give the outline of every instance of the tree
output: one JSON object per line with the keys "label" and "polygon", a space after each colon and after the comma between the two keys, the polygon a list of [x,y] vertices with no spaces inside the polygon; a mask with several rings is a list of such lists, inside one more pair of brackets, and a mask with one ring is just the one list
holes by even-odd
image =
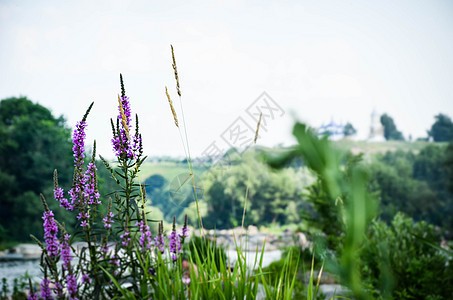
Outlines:
{"label": "tree", "polygon": [[396,126],[393,120],[393,118],[386,114],[383,114],[380,119],[382,126],[383,124],[384,130],[384,137],[388,140],[404,140],[404,138],[401,132],[397,130]]}
{"label": "tree", "polygon": [[[273,223],[285,223],[289,217],[286,213],[288,205],[296,203],[296,213],[301,203],[299,195],[301,189],[297,182],[298,174],[291,168],[275,172],[271,171],[266,165],[258,160],[254,151],[246,151],[229,166],[224,168],[214,167],[205,173],[201,185],[205,190],[205,199],[208,205],[207,213],[203,220],[206,228],[227,228],[241,225],[244,209],[244,202],[247,201],[247,207],[245,219],[246,224],[259,225]],[[292,214],[291,219],[296,219]]]}
{"label": "tree", "polygon": [[453,141],[453,123],[451,119],[447,115],[441,114],[439,114],[435,116],[435,123],[432,125],[431,130],[428,131],[428,136],[432,137],[435,142],[444,142]]}
{"label": "tree", "polygon": [[[31,101],[25,97],[4,99],[0,103],[0,228],[3,228],[5,240],[13,240],[22,241],[29,240],[29,234],[42,235],[42,227],[41,220],[42,210],[39,193],[44,193],[48,198],[52,197],[53,182],[52,177],[55,167],[59,172],[59,183],[63,186],[70,186],[72,177],[71,130],[67,128],[63,117],[55,118],[48,109]],[[49,201],[49,205],[57,208],[58,204],[54,201]],[[63,216],[65,212],[56,212],[59,216]]]}
{"label": "tree", "polygon": [[348,122],[344,127],[343,132],[344,136],[352,136],[356,134],[357,132],[356,130],[351,123]]}

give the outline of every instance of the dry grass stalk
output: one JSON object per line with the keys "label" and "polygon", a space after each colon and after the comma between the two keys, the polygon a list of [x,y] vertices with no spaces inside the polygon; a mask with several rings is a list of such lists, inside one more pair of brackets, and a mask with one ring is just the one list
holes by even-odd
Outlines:
{"label": "dry grass stalk", "polygon": [[255,134],[254,142],[256,145],[256,143],[258,136],[260,125],[262,117],[262,113],[261,111],[257,125],[256,133]]}
{"label": "dry grass stalk", "polygon": [[178,121],[177,117],[176,112],[173,106],[172,101],[168,92],[167,86],[166,88],[165,86],[165,90],[168,100],[168,101],[170,105],[171,110],[173,115],[176,127],[178,127],[179,129]]}
{"label": "dry grass stalk", "polygon": [[180,85],[179,86],[179,81],[177,69],[175,58],[173,46],[171,45],[172,58],[173,62],[172,66],[174,70],[176,82],[177,84],[176,86],[178,95],[181,96]]}
{"label": "dry grass stalk", "polygon": [[118,98],[120,111],[122,122],[124,128],[126,133],[127,139],[130,140],[129,130],[129,126],[128,126],[126,117],[124,111],[121,99],[118,93]]}

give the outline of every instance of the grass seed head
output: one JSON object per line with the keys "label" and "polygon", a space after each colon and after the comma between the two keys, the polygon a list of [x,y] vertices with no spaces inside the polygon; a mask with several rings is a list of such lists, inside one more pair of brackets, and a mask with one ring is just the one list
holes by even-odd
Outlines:
{"label": "grass seed head", "polygon": [[166,94],[171,110],[172,114],[174,118],[174,120],[176,127],[179,127],[178,120],[176,113],[176,112],[172,103],[172,101],[168,92],[168,90],[166,86],[165,89]]}

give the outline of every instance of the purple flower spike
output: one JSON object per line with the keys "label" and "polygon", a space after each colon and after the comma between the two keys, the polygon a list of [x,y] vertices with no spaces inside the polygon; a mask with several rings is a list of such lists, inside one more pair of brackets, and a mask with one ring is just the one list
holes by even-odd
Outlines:
{"label": "purple flower spike", "polygon": [[56,282],[55,285],[54,291],[59,299],[64,298],[63,287],[61,283],[60,282]]}
{"label": "purple flower spike", "polygon": [[176,254],[180,252],[181,246],[180,248],[179,238],[175,231],[172,231],[172,232],[170,236],[169,250],[172,254],[171,257],[173,261],[177,260],[177,256]]}
{"label": "purple flower spike", "polygon": [[162,234],[155,236],[155,241],[157,249],[163,254],[165,249],[165,246],[163,234]]}
{"label": "purple flower spike", "polygon": [[76,129],[74,130],[73,137],[73,149],[74,163],[77,168],[81,167],[83,163],[83,159],[85,158],[84,151],[84,141],[86,136],[85,131],[86,125],[87,127],[86,121],[81,121],[76,124]]}
{"label": "purple flower spike", "polygon": [[[119,113],[118,118],[120,121],[119,136],[115,136],[112,140],[112,142],[116,156],[118,157],[122,156],[126,156],[126,158],[131,159],[135,156],[134,155],[132,147],[131,142],[128,138],[125,128],[121,121],[122,120],[121,113],[121,109],[119,105],[118,107]],[[130,129],[131,128],[130,124],[131,118],[131,110],[130,106],[129,97],[125,96],[121,96],[121,102],[122,106],[126,120],[127,127]],[[133,142],[138,142],[137,140]]]}
{"label": "purple flower spike", "polygon": [[31,294],[33,293],[30,293],[27,299],[30,300],[38,300],[38,295],[35,293]]}
{"label": "purple flower spike", "polygon": [[54,197],[59,203],[60,201],[60,206],[65,208],[67,210],[71,210],[71,212],[74,208],[74,204],[73,200],[70,204],[69,201],[65,198],[64,197],[64,193],[62,188],[57,188],[55,189],[54,190]]}
{"label": "purple flower spike", "polygon": [[106,217],[103,218],[104,227],[107,229],[109,229],[113,226],[111,225],[114,221],[112,219],[114,216],[114,214],[110,211],[109,211]]}
{"label": "purple flower spike", "polygon": [[189,237],[189,228],[187,227],[182,227],[180,237]]}
{"label": "purple flower spike", "polygon": [[44,235],[45,241],[47,245],[46,249],[50,257],[55,257],[58,255],[59,247],[57,236],[58,231],[58,227],[54,219],[54,215],[52,211],[45,211],[43,216],[44,224],[43,223],[44,231]]}
{"label": "purple flower spike", "polygon": [[92,280],[89,276],[88,274],[83,274],[81,279],[82,283],[86,284],[87,283],[91,283],[92,281]]}
{"label": "purple flower spike", "polygon": [[86,200],[87,198],[88,200],[87,204],[92,205],[100,205],[101,201],[100,200],[99,201],[100,195],[97,190],[96,173],[97,169],[95,165],[91,161],[88,165],[87,170],[84,176],[84,182],[85,184],[83,190],[83,194]]}
{"label": "purple flower spike", "polygon": [[63,269],[65,270],[69,270],[71,267],[71,261],[72,259],[71,254],[71,250],[68,243],[70,236],[71,235],[67,234],[64,236],[64,240],[62,244],[61,251],[61,255],[63,262]]}
{"label": "purple flower spike", "polygon": [[144,224],[144,220],[139,223],[137,221],[136,226],[139,226],[141,234],[139,242],[141,247],[142,247],[142,251],[146,251],[150,249],[152,241],[151,234],[149,226]]}
{"label": "purple flower spike", "polygon": [[78,299],[76,296],[78,291],[77,280],[75,276],[76,275],[70,274],[67,277],[67,289],[69,294],[69,298],[72,300],[74,300]]}
{"label": "purple flower spike", "polygon": [[49,286],[50,285],[50,281],[46,278],[44,278],[41,283],[41,298],[45,300],[48,300],[53,299],[51,290]]}
{"label": "purple flower spike", "polygon": [[84,212],[82,212],[78,214],[77,218],[78,220],[82,220],[81,222],[81,226],[84,227],[88,226],[88,224],[87,220],[89,220],[90,216],[90,215]]}
{"label": "purple flower spike", "polygon": [[131,240],[130,236],[130,232],[129,232],[128,228],[126,228],[124,234],[123,234],[119,237],[123,240],[122,245],[126,247],[129,246]]}

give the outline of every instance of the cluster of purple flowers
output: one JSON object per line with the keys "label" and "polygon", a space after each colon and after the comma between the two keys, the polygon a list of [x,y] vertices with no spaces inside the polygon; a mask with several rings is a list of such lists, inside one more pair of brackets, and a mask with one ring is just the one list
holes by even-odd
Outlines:
{"label": "cluster of purple flowers", "polygon": [[74,161],[76,168],[80,169],[83,163],[83,159],[85,158],[84,151],[84,141],[86,136],[85,131],[87,124],[85,120],[82,120],[76,124],[76,129],[74,130],[73,137],[73,146],[72,150],[73,150]]}
{"label": "cluster of purple flowers", "polygon": [[91,283],[92,281],[92,280],[89,275],[90,274],[83,274],[81,279],[82,283],[86,284],[87,283]]}
{"label": "cluster of purple flowers", "polygon": [[55,286],[54,290],[56,294],[58,299],[60,299],[64,298],[63,287],[63,286],[60,282],[56,282],[55,285]]}
{"label": "cluster of purple flowers", "polygon": [[155,238],[155,244],[158,250],[163,254],[165,250],[165,245],[164,238],[163,234],[158,234]]}
{"label": "cluster of purple flowers", "polygon": [[78,220],[82,220],[81,222],[81,226],[84,227],[86,227],[88,224],[88,220],[90,217],[88,213],[84,212],[80,212],[77,217]]}
{"label": "cluster of purple flowers", "polygon": [[173,230],[170,235],[169,248],[169,250],[171,254],[171,258],[173,261],[177,260],[177,252],[178,254],[181,250],[181,245],[179,237],[176,232],[177,231]]}
{"label": "cluster of purple flowers", "polygon": [[[112,139],[113,149],[117,157],[123,157],[127,159],[137,158],[138,153],[138,157],[142,151],[142,139],[138,129],[138,122],[136,125],[135,131],[135,135],[131,136],[130,134],[131,122],[131,110],[129,98],[125,95],[120,97],[121,102],[121,106],[118,104],[118,110],[119,112],[118,117],[117,130],[114,130],[114,135]],[[121,107],[124,113],[125,119],[125,124],[122,121]]]}
{"label": "cluster of purple flowers", "polygon": [[135,152],[136,153],[141,151],[142,149],[142,145],[141,134],[137,134],[136,132],[136,135],[132,137],[133,144],[132,147],[133,152]]}
{"label": "cluster of purple flowers", "polygon": [[189,227],[188,229],[187,224],[185,224],[182,228],[179,237],[182,241],[187,237],[189,237]]}
{"label": "cluster of purple flowers", "polygon": [[69,246],[69,241],[70,235],[68,234],[67,233],[64,237],[64,239],[61,246],[61,257],[63,261],[63,269],[66,270],[70,270],[71,266],[72,257],[71,256],[71,250]]}
{"label": "cluster of purple flowers", "polygon": [[46,278],[44,278],[41,283],[41,298],[45,300],[49,300],[53,299],[52,294],[50,287],[50,283],[52,282]]}
{"label": "cluster of purple flowers", "polygon": [[[100,196],[97,190],[96,177],[96,166],[92,163],[89,164],[87,170],[83,176],[83,162],[85,157],[84,150],[85,139],[86,135],[85,131],[87,124],[85,120],[82,121],[78,122],[74,131],[72,140],[73,144],[73,151],[75,171],[74,174],[73,186],[68,192],[71,200],[70,202],[65,198],[63,189],[57,186],[57,180],[55,179],[54,197],[60,204],[60,206],[72,211],[76,204],[81,209],[88,204],[100,204],[99,198]],[[82,221],[83,228],[89,224],[87,222],[90,216],[86,213],[82,211],[77,218]]]}
{"label": "cluster of purple flowers", "polygon": [[[129,139],[128,131],[130,127],[131,115],[131,110],[130,106],[129,97],[125,96],[121,96],[121,103],[118,107],[119,113],[118,118],[121,124],[120,128],[118,128],[118,133],[113,136],[112,142],[115,153],[117,157],[124,156],[129,159],[131,159],[135,156],[132,147],[131,142]],[[121,106],[125,116],[126,124],[122,124]],[[126,125],[128,129],[125,128]]]}
{"label": "cluster of purple flowers", "polygon": [[78,298],[76,297],[78,289],[77,283],[77,279],[75,275],[73,274],[69,274],[67,277],[67,288],[69,295],[69,299],[74,300],[78,300]]}
{"label": "cluster of purple flowers", "polygon": [[64,192],[62,188],[56,187],[54,190],[54,197],[61,205],[61,207],[63,207],[67,210],[71,210],[71,212],[74,208],[74,201],[71,201],[71,203],[65,198],[64,197]]}
{"label": "cluster of purple flowers", "polygon": [[[116,257],[115,252],[113,255],[112,253],[111,260],[109,260],[109,264],[112,264],[116,266],[117,267],[121,266],[120,265],[120,260]],[[115,268],[114,275],[118,275],[119,273],[119,269],[117,268]]]}
{"label": "cluster of purple flowers", "polygon": [[38,299],[38,294],[31,292],[30,293],[30,294],[27,299],[30,300],[38,300],[39,298]]}
{"label": "cluster of purple flowers", "polygon": [[109,229],[113,226],[111,225],[113,222],[112,217],[113,219],[114,215],[110,210],[105,217],[103,219],[104,227],[107,229]]}
{"label": "cluster of purple flowers", "polygon": [[47,211],[47,209],[44,213],[43,217],[42,217],[44,221],[43,228],[44,226],[44,235],[45,241],[47,245],[46,249],[50,257],[56,257],[58,254],[59,249],[59,245],[57,237],[58,227],[54,219],[54,215],[52,211]]}
{"label": "cluster of purple flowers", "polygon": [[[186,225],[180,230],[182,231],[178,234],[175,229],[173,229],[169,237],[168,241],[168,245],[172,261],[176,261],[178,257],[178,254],[181,253],[181,246],[184,241],[184,238],[189,236],[189,230]],[[158,250],[163,254],[165,251],[165,243],[163,234],[159,233],[155,238],[155,244]]]}
{"label": "cluster of purple flowers", "polygon": [[150,249],[151,247],[152,241],[150,229],[148,225],[145,225],[144,221],[143,221],[135,223],[137,227],[138,225],[141,233],[139,241],[141,248],[142,246],[142,251],[146,251]]}
{"label": "cluster of purple flowers", "polygon": [[[58,227],[54,219],[54,215],[52,211],[46,210],[43,217],[44,223],[44,237],[47,245],[46,247],[49,257],[56,257],[60,254],[61,256],[63,269],[70,273],[67,277],[67,288],[69,293],[70,299],[78,299],[74,296],[77,294],[77,281],[75,275],[71,274],[71,264],[72,258],[69,243],[70,234],[65,234],[63,240],[60,245],[57,237]],[[53,299],[49,285],[52,282],[45,277],[41,283],[41,299]],[[56,282],[54,288],[58,297],[63,296],[63,288],[60,282]],[[29,299],[35,299],[36,295],[31,295]]]}
{"label": "cluster of purple flowers", "polygon": [[123,241],[122,240],[122,245],[126,247],[130,245],[131,240],[130,236],[130,232],[128,228],[126,227],[124,234],[123,233],[120,237]]}
{"label": "cluster of purple flowers", "polygon": [[101,201],[99,200],[100,196],[99,191],[98,193],[97,186],[96,173],[97,169],[94,163],[90,162],[88,165],[86,172],[84,176],[84,185],[83,194],[85,199],[87,199],[87,204],[92,205],[100,205]]}

